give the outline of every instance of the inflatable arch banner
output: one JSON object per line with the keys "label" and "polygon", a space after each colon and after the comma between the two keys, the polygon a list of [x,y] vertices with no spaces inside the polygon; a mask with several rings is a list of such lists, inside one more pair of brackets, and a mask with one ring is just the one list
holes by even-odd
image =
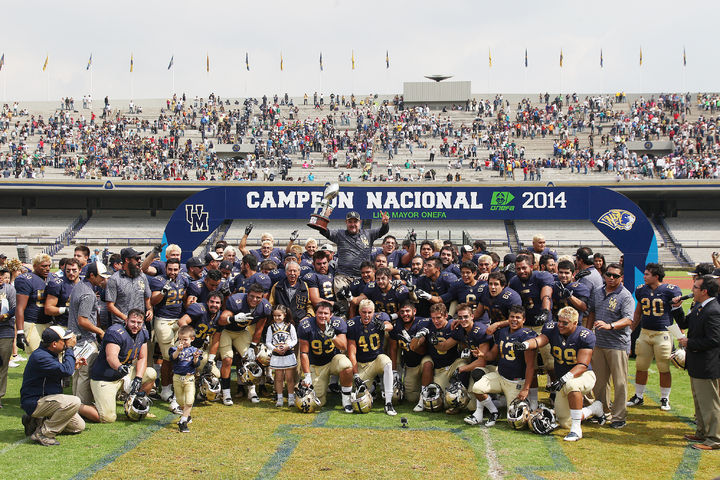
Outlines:
{"label": "inflatable arch banner", "polygon": [[[354,209],[364,218],[380,219],[380,210],[389,212],[392,233],[392,219],[410,219],[431,223],[458,220],[589,220],[624,254],[625,284],[629,290],[634,291],[634,286],[641,283],[645,265],[658,260],[657,243],[652,225],[641,209],[624,195],[603,187],[453,187],[440,185],[399,187],[365,186],[341,186],[340,193],[332,202],[334,209],[330,227],[342,228],[345,214]],[[183,262],[219,226],[227,219],[267,219],[290,220],[288,230],[306,223],[315,206],[322,198],[324,186],[272,186],[259,184],[250,186],[229,186],[208,188],[189,197],[176,209],[165,228],[163,243],[180,245],[183,252]]]}

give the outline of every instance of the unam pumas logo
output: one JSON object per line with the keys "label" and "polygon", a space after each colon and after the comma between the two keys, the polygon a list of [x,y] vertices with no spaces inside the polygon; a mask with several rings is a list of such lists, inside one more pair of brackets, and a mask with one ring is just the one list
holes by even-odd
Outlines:
{"label": "unam pumas logo", "polygon": [[490,206],[490,211],[514,211],[515,206],[509,205],[515,197],[510,192],[493,192],[491,199]]}
{"label": "unam pumas logo", "polygon": [[205,232],[209,231],[208,213],[204,211],[204,204],[188,204],[185,206],[186,214],[186,220],[190,225],[190,232]]}
{"label": "unam pumas logo", "polygon": [[598,222],[607,226],[615,230],[624,230],[628,231],[631,230],[636,219],[635,215],[628,211],[621,209],[611,209],[599,217]]}

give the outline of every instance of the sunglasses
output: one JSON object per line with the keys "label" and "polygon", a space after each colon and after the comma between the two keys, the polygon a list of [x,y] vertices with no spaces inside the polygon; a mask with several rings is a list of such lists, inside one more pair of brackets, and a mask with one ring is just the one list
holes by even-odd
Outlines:
{"label": "sunglasses", "polygon": [[623,275],[612,273],[605,273],[605,276],[609,278],[618,279]]}

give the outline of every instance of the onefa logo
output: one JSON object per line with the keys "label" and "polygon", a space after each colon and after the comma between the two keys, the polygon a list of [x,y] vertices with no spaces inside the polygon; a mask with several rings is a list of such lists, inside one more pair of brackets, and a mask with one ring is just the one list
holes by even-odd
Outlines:
{"label": "onefa logo", "polygon": [[620,209],[611,209],[599,217],[598,222],[607,226],[615,230],[625,230],[627,231],[631,230],[636,219],[635,215],[626,210]]}
{"label": "onefa logo", "polygon": [[189,204],[185,206],[186,214],[186,220],[190,227],[190,232],[206,232],[209,230],[208,213],[204,211],[204,204]]}
{"label": "onefa logo", "polygon": [[490,205],[490,211],[514,211],[515,206],[509,205],[515,197],[509,192],[497,191],[492,194]]}

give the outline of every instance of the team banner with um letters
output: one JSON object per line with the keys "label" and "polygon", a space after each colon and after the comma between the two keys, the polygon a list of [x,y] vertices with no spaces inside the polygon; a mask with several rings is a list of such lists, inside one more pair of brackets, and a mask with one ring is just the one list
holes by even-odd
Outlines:
{"label": "team banner with um letters", "polygon": [[[381,210],[388,212],[391,220],[396,219],[441,222],[456,220],[590,220],[625,256],[625,283],[630,289],[641,280],[645,263],[657,261],[657,245],[652,225],[638,206],[623,195],[604,187],[469,187],[415,186],[411,187],[341,186],[339,194],[330,203],[334,207],[331,226],[341,225],[346,213],[351,210],[358,211],[362,218],[379,219]],[[178,207],[167,224],[164,235],[164,242],[177,244],[183,249],[183,261],[226,219],[269,219],[306,221],[322,199],[324,186],[308,187],[252,185],[210,188],[191,196]],[[295,229],[296,222],[289,222],[288,231]]]}

